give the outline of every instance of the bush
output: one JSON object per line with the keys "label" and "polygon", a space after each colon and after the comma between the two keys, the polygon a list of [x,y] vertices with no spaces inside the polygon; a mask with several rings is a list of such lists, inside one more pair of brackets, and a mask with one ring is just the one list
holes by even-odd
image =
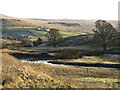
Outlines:
{"label": "bush", "polygon": [[3,49],[7,48],[7,42],[2,41],[2,45],[0,47],[2,47],[2,49]]}
{"label": "bush", "polygon": [[38,40],[34,41],[33,40],[33,45],[36,46],[40,45],[42,42],[42,40],[39,36]]}
{"label": "bush", "polygon": [[61,50],[55,54],[56,57],[62,59],[75,59],[83,57],[82,56],[81,52],[79,50],[73,49],[63,49]]}
{"label": "bush", "polygon": [[27,47],[33,46],[32,42],[28,39],[24,39],[23,41],[22,39],[21,45]]}

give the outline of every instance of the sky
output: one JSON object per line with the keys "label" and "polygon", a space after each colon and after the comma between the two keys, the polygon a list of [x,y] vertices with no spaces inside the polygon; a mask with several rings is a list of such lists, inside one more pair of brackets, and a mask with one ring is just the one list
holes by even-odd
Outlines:
{"label": "sky", "polygon": [[95,19],[114,20],[116,20],[118,19],[118,4],[119,0],[0,0],[0,14],[22,18],[33,18],[50,19],[88,19],[86,20]]}

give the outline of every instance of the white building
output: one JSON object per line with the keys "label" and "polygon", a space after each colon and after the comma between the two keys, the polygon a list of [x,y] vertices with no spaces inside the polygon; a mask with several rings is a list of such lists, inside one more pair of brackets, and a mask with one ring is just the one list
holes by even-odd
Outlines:
{"label": "white building", "polygon": [[50,29],[46,29],[47,32],[51,30]]}

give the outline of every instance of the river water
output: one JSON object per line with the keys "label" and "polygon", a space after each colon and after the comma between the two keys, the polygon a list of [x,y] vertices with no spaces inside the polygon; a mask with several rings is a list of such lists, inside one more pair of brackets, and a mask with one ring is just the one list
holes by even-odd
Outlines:
{"label": "river water", "polygon": [[[96,67],[84,66],[71,65],[58,64],[53,64],[48,62],[53,60],[42,60],[34,61],[30,61],[26,59],[17,59],[22,62],[35,63],[41,63],[54,66],[69,66],[73,67],[86,68],[98,68],[111,69],[117,69],[118,70],[120,68],[115,68],[103,67]],[[88,58],[87,55],[86,58]]]}

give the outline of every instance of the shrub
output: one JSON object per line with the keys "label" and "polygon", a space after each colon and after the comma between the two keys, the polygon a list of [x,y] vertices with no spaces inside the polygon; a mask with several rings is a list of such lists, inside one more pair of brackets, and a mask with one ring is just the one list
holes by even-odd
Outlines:
{"label": "shrub", "polygon": [[38,41],[37,39],[39,46],[42,42],[42,39],[39,37],[38,36]]}
{"label": "shrub", "polygon": [[81,54],[82,55],[80,51],[75,49],[63,49],[61,50],[55,54],[56,57],[62,59],[72,59],[81,58]]}
{"label": "shrub", "polygon": [[24,46],[28,47],[33,46],[32,42],[28,39],[25,39],[21,41],[21,45]]}
{"label": "shrub", "polygon": [[2,49],[3,49],[7,48],[7,42],[2,41],[2,45],[0,47],[2,47]]}
{"label": "shrub", "polygon": [[42,40],[39,36],[38,40],[34,41],[33,40],[33,45],[36,46],[40,45],[42,42]]}

